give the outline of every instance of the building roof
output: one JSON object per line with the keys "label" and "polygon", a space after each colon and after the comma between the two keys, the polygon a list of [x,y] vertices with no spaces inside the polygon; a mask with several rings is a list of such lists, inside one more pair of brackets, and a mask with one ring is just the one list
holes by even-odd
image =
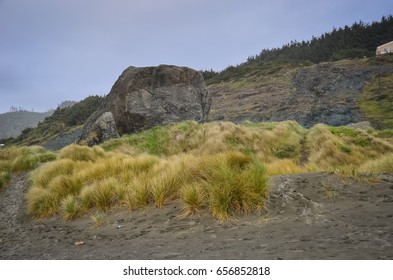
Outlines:
{"label": "building roof", "polygon": [[393,43],[393,41],[386,43],[377,47],[378,48],[380,48]]}

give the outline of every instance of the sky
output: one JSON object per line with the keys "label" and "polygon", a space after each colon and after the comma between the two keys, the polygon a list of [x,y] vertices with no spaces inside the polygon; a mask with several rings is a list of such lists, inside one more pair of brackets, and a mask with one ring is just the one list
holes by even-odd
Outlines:
{"label": "sky", "polygon": [[302,41],[332,30],[361,20],[366,23],[380,20],[382,16],[393,14],[393,0],[331,0],[327,1],[307,0],[275,0],[271,1],[259,0],[0,0],[0,113],[8,112],[12,106],[40,112],[55,108],[64,100],[81,100],[90,95],[106,95],[122,71],[129,66],[152,66],[162,64],[186,66],[199,70],[212,69],[218,72],[229,66],[243,63],[248,56],[258,54],[262,49],[279,47],[293,40]]}

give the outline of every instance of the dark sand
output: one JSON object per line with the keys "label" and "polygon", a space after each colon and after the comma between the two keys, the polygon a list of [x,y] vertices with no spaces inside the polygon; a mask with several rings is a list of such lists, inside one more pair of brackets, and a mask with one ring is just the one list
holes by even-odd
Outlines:
{"label": "dark sand", "polygon": [[[12,183],[0,193],[0,259],[340,259],[393,259],[393,174],[381,175],[379,183],[367,185],[357,182],[345,183],[332,174],[308,173],[284,176],[272,177],[269,199],[266,205],[266,211],[257,215],[241,217],[234,221],[221,224],[212,219],[206,210],[199,215],[182,219],[178,218],[182,205],[177,201],[161,209],[151,207],[143,211],[129,212],[123,209],[115,209],[107,218],[107,222],[99,228],[95,227],[89,215],[67,223],[58,218],[36,221],[32,220],[25,214],[24,197],[27,187],[27,175],[13,178]],[[334,201],[326,196],[326,187],[335,193]]]}

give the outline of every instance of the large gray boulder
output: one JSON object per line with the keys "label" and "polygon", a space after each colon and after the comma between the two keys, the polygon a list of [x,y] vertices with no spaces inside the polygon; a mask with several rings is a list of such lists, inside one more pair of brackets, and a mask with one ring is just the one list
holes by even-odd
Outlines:
{"label": "large gray boulder", "polygon": [[186,120],[195,120],[199,122],[203,122],[207,121],[211,103],[211,96],[208,91],[201,73],[190,68],[166,65],[162,65],[155,67],[128,67],[120,76],[113,86],[109,94],[107,95],[103,105],[92,115],[86,123],[83,129],[81,140],[86,140],[90,135],[94,134],[96,121],[104,112],[112,112],[116,128],[119,134],[131,133],[144,130],[159,125]]}
{"label": "large gray boulder", "polygon": [[91,127],[91,129],[88,136],[85,140],[88,145],[90,146],[101,143],[105,141],[110,139],[119,137],[119,134],[117,130],[115,121],[112,113],[110,112],[105,112],[100,116],[98,117]]}

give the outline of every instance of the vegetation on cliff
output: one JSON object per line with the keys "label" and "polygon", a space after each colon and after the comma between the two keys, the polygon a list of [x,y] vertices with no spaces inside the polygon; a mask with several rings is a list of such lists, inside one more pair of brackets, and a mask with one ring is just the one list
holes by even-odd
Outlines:
{"label": "vegetation on cliff", "polygon": [[104,97],[96,96],[89,96],[83,100],[74,104],[73,106],[64,106],[57,108],[51,116],[46,118],[44,121],[40,122],[36,128],[28,128],[22,131],[21,135],[15,139],[10,139],[6,142],[10,144],[15,143],[21,145],[38,145],[43,143],[60,133],[67,131],[77,126],[84,124],[88,117],[99,108]]}
{"label": "vegetation on cliff", "polygon": [[249,56],[246,62],[236,66],[230,66],[220,72],[211,71],[203,71],[203,73],[208,85],[212,84],[216,84],[234,77],[239,76],[246,72],[250,74],[250,70],[263,69],[270,69],[269,71],[276,72],[283,67],[296,67],[300,65],[307,65],[316,63],[346,59],[352,59],[375,56],[376,47],[393,40],[393,15],[383,16],[380,21],[373,22],[370,24],[360,21],[355,23],[350,26],[335,28],[330,32],[326,32],[318,37],[314,37],[310,40],[301,42],[293,41],[279,48],[267,49],[263,49],[259,54],[255,55]]}

